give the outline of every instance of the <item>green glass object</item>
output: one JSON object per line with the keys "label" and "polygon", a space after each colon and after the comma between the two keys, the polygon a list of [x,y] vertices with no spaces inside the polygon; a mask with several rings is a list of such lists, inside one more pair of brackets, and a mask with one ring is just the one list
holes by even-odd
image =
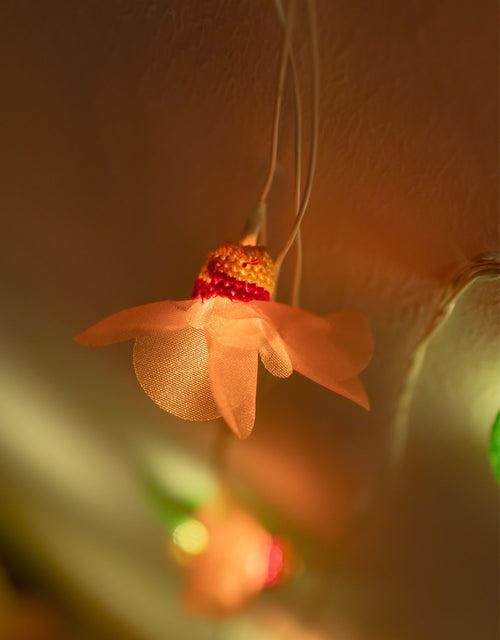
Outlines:
{"label": "green glass object", "polygon": [[500,410],[496,416],[491,428],[489,444],[489,451],[490,463],[497,480],[500,480]]}

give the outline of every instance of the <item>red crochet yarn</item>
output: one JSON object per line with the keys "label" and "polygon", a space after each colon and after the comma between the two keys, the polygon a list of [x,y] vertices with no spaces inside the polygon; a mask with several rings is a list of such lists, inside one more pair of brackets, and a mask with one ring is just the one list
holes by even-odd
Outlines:
{"label": "red crochet yarn", "polygon": [[208,299],[217,296],[225,297],[237,301],[247,302],[253,300],[260,300],[267,301],[271,298],[269,292],[263,288],[251,283],[237,280],[237,279],[220,272],[213,273],[209,282],[197,277],[195,281],[192,296],[193,299],[199,297],[203,299]]}

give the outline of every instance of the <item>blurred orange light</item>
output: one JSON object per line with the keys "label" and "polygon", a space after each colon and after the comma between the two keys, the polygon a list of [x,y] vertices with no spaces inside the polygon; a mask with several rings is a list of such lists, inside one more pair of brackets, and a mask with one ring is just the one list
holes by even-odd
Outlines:
{"label": "blurred orange light", "polygon": [[193,556],[185,566],[186,575],[185,600],[187,607],[194,613],[205,615],[223,615],[239,609],[265,588],[279,584],[284,576],[287,554],[286,543],[279,538],[275,538],[250,514],[238,506],[226,500],[221,500],[204,508],[196,515],[197,521],[203,524],[207,532],[207,546],[197,555]]}

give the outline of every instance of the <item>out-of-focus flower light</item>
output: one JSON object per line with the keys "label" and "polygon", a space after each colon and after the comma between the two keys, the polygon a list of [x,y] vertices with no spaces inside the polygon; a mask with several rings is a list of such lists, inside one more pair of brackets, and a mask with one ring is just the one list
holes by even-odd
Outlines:
{"label": "out-of-focus flower light", "polygon": [[279,584],[288,572],[289,547],[285,541],[272,535],[249,513],[230,501],[221,500],[206,506],[196,514],[196,519],[187,520],[175,529],[173,535],[174,545],[190,555],[189,561],[183,563],[186,574],[185,603],[192,612],[203,615],[225,615],[240,608],[266,588]]}

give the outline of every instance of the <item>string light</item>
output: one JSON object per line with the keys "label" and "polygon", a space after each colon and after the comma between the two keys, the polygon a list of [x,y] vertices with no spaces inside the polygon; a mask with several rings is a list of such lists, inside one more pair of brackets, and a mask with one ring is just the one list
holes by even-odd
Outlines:
{"label": "string light", "polygon": [[[200,421],[221,417],[239,438],[246,438],[254,428],[258,363],[259,359],[274,376],[287,377],[295,370],[333,391],[369,409],[369,401],[358,375],[367,365],[372,355],[373,343],[368,323],[362,315],[353,313],[335,314],[327,318],[320,318],[295,307],[278,304],[272,299],[282,262],[297,236],[310,198],[316,166],[319,124],[319,51],[315,0],[307,0],[313,82],[313,104],[310,158],[304,193],[300,201],[301,106],[297,75],[291,44],[295,6],[295,0],[290,0],[286,18],[280,0],[276,0],[277,11],[285,27],[274,117],[269,172],[256,210],[247,223],[241,242],[222,245],[210,253],[195,282],[191,301],[166,301],[129,309],[110,316],[86,330],[76,338],[82,344],[96,346],[134,339],[134,368],[141,387],[161,408],[183,419]],[[276,167],[280,115],[288,57],[293,67],[296,110],[296,196],[297,215],[285,245],[274,262],[265,246],[256,245],[266,213],[266,200],[273,181]],[[293,286],[293,302],[298,301],[299,291],[301,250],[298,246],[296,273]]]}
{"label": "string light", "polygon": [[288,377],[295,370],[316,382],[368,409],[369,403],[364,387],[357,375],[367,366],[373,351],[373,341],[369,325],[364,315],[354,312],[341,312],[322,318],[306,311],[270,300],[274,286],[275,268],[267,250],[263,247],[233,243],[223,245],[210,253],[195,282],[192,300],[158,302],[128,309],[112,315],[89,328],[76,338],[81,344],[96,346],[135,339],[133,356],[135,373],[142,388],[161,408],[181,418],[189,420],[210,420],[220,416],[240,439],[248,437],[254,427],[258,362],[260,358],[267,370],[277,377]]}
{"label": "string light", "polygon": [[203,503],[195,506],[197,491],[193,489],[193,497],[179,501],[175,484],[156,476],[154,469],[149,469],[144,475],[143,487],[147,498],[156,513],[166,532],[166,546],[170,558],[176,562],[185,577],[184,598],[188,607],[196,613],[210,613],[225,614],[243,606],[263,590],[279,586],[291,575],[296,565],[295,555],[292,544],[287,538],[270,531],[251,513],[245,509],[233,495],[223,474],[220,479],[217,492]]}
{"label": "string light", "polygon": [[291,545],[283,539],[270,534],[255,517],[224,493],[218,501],[206,505],[196,513],[196,518],[207,528],[206,547],[201,552],[191,556],[191,560],[184,566],[185,576],[184,596],[186,605],[191,611],[203,615],[224,615],[241,608],[265,589],[277,586],[290,574],[292,567]]}

